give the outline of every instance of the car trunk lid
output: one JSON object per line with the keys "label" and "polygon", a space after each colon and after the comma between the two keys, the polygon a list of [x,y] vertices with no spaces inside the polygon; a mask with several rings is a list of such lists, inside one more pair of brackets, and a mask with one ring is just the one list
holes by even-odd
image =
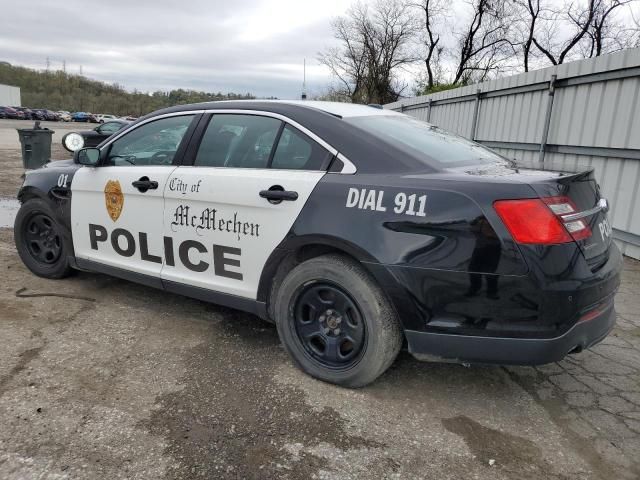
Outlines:
{"label": "car trunk lid", "polygon": [[[592,169],[580,172],[570,172],[521,168],[506,162],[480,166],[448,169],[449,172],[458,174],[463,173],[472,178],[502,182],[515,182],[529,185],[561,221],[581,250],[591,267],[594,271],[606,262],[612,239],[612,229],[606,215],[609,207],[607,200],[602,197]],[[581,226],[589,228],[584,230]]]}
{"label": "car trunk lid", "polygon": [[601,196],[599,187],[591,170],[579,173],[565,173],[529,183],[532,187],[542,198],[558,196],[568,198],[574,211],[569,211],[570,207],[565,210],[556,212],[571,233],[571,226],[583,221],[590,230],[590,235],[573,236],[591,266],[596,267],[605,263],[612,239],[612,230],[607,217],[609,206],[607,200]]}

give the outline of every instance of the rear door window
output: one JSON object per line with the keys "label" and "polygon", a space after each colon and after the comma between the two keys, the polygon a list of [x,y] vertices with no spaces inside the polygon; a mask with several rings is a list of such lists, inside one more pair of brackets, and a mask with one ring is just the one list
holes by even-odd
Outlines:
{"label": "rear door window", "polygon": [[203,136],[193,165],[200,166],[238,168],[267,168],[276,137],[282,124],[280,120],[265,116],[236,114],[215,114],[211,119]]}
{"label": "rear door window", "polygon": [[326,165],[331,156],[329,152],[316,142],[304,134],[293,127],[287,125],[283,130],[272,161],[271,168],[278,169],[292,169],[319,170]]}

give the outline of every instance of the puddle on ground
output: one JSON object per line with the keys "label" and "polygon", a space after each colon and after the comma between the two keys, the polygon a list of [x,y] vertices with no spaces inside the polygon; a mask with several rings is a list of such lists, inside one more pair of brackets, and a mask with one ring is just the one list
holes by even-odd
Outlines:
{"label": "puddle on ground", "polygon": [[0,197],[0,228],[13,227],[15,217],[19,209],[20,205],[19,201],[17,199],[8,197]]}

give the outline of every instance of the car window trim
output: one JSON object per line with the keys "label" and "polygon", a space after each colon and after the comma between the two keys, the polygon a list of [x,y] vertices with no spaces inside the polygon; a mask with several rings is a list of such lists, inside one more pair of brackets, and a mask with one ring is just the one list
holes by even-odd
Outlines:
{"label": "car window trim", "polygon": [[184,156],[182,157],[180,166],[193,166],[204,135],[212,117],[212,115],[207,112],[202,114],[197,124],[194,129],[194,131],[190,138],[189,142],[186,146]]}
{"label": "car window trim", "polygon": [[272,169],[272,163],[281,138],[283,132],[286,127],[286,122],[282,121],[281,122],[273,143],[272,146],[266,167],[268,169]]}
{"label": "car window trim", "polygon": [[[310,138],[315,141],[331,153],[328,160],[322,165],[321,169],[311,170],[299,170],[297,171],[320,172],[327,172],[333,158],[339,155],[344,166],[341,172],[331,172],[334,174],[355,174],[357,170],[354,164],[323,139],[307,128],[286,116],[278,113],[258,110],[228,109],[209,109],[201,111],[207,119],[203,128],[199,128],[197,134],[192,137],[192,142],[188,147],[189,154],[185,157],[185,161],[181,166],[195,166],[195,158],[207,126],[212,116],[218,114],[234,114],[264,116],[278,119],[285,123],[290,125]],[[214,167],[198,166],[198,168],[230,168],[228,167]],[[176,115],[174,113],[166,115]]]}

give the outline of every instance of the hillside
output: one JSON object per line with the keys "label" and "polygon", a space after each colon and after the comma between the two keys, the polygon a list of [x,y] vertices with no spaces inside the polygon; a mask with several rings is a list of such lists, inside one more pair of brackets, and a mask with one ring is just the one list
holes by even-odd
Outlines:
{"label": "hillside", "polygon": [[10,65],[0,61],[0,84],[14,85],[21,88],[22,106],[55,110],[81,111],[139,116],[160,108],[181,104],[220,100],[254,98],[251,94],[219,93],[211,93],[180,89],[163,92],[146,93],[137,91],[127,92],[121,85],[113,85],[60,71],[37,71],[32,69]]}

